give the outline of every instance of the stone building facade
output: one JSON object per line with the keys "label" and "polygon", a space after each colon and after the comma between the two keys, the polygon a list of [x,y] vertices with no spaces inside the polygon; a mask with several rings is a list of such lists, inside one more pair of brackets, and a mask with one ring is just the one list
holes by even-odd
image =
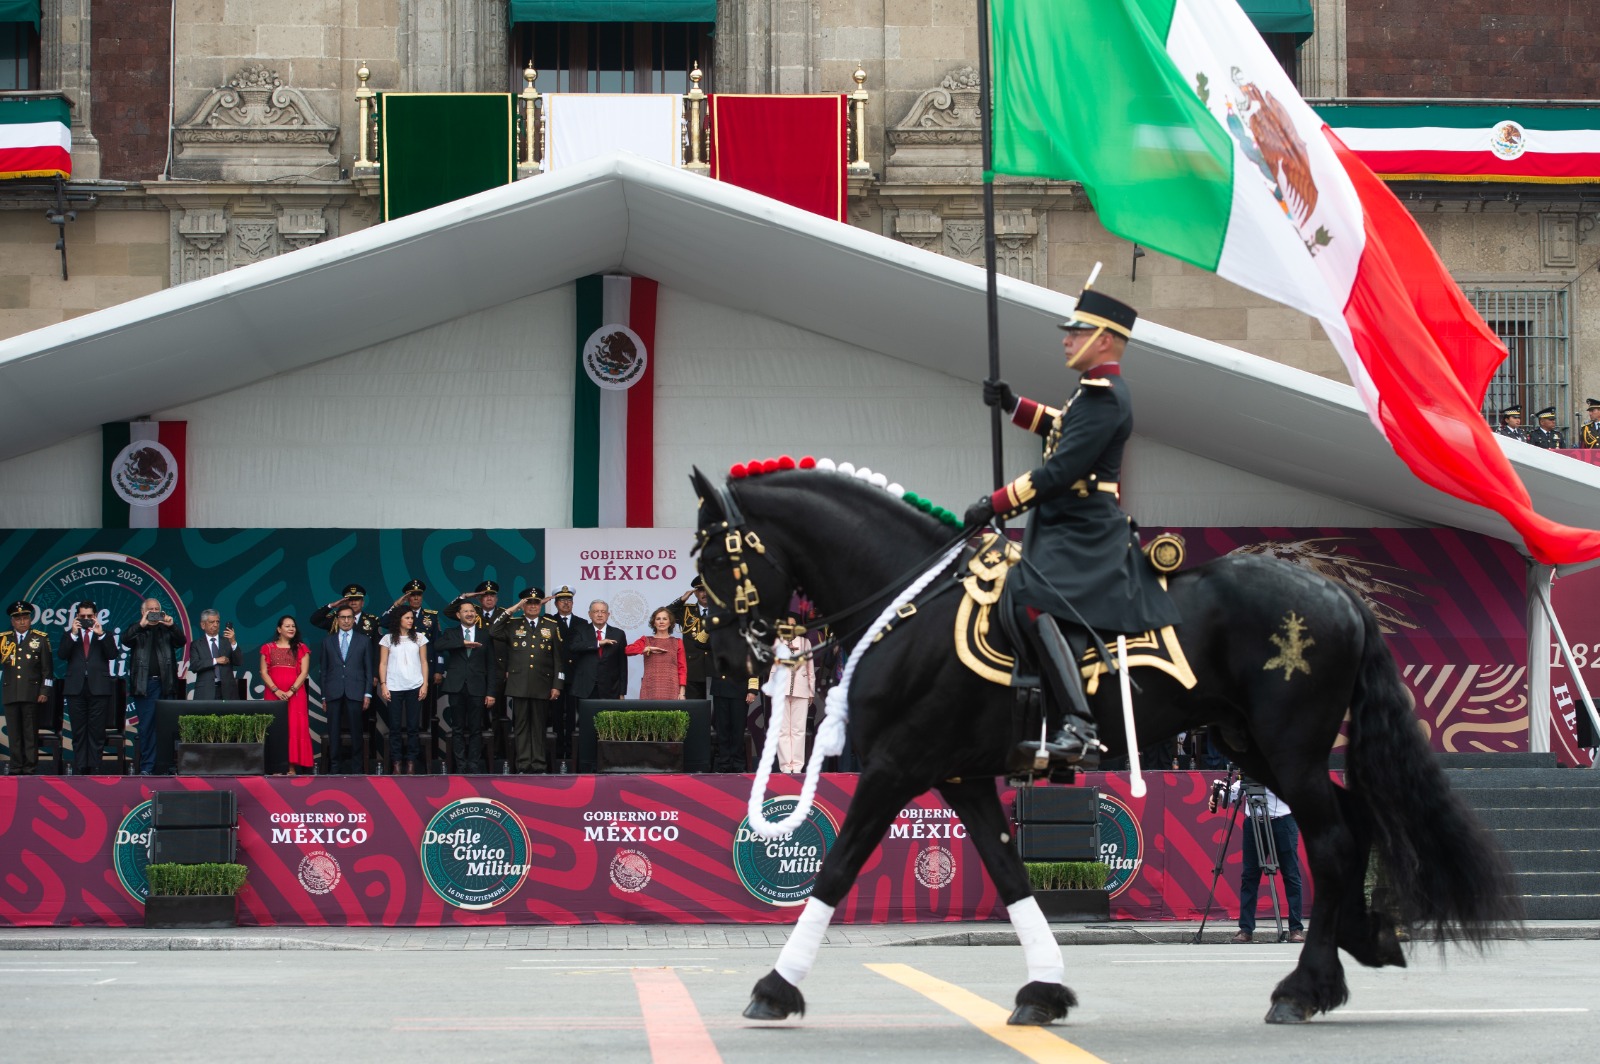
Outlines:
{"label": "stone building facade", "polygon": [[[42,0],[39,86],[72,96],[77,220],[67,225],[67,281],[39,201],[0,190],[0,336],[14,335],[173,285],[300,248],[377,222],[376,190],[351,178],[357,138],[356,67],[365,61],[375,90],[514,91],[522,89],[504,0]],[[982,262],[976,14],[969,0],[718,0],[710,83],[718,92],[848,92],[858,63],[871,93],[864,144],[874,178],[853,184],[849,220],[859,226],[963,261]],[[1413,97],[1524,100],[1600,98],[1600,14],[1562,0],[1490,4],[1469,0],[1309,0],[1317,28],[1298,48],[1295,73],[1307,98]],[[1073,292],[1096,260],[1106,264],[1099,286],[1140,306],[1148,318],[1320,374],[1343,379],[1345,371],[1317,325],[1305,316],[1106,233],[1074,183],[1004,179],[997,185],[997,233],[1002,270],[1014,277]],[[1540,293],[1560,302],[1571,374],[1562,391],[1569,423],[1582,397],[1600,392],[1600,242],[1594,235],[1597,196],[1587,185],[1396,187],[1458,280],[1471,291]]]}

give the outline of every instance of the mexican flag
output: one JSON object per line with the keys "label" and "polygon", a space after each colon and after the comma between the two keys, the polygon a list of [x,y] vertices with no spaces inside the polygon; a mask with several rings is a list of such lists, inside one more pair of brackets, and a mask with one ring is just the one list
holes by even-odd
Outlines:
{"label": "mexican flag", "polygon": [[137,421],[107,423],[102,426],[103,473],[102,478],[102,528],[123,528],[186,527],[186,421]]}
{"label": "mexican flag", "polygon": [[1460,106],[1446,103],[1438,105],[1349,104],[1317,107],[1316,112],[1337,137],[1377,174],[1386,179],[1476,182],[1553,183],[1600,183],[1600,109],[1567,107]]}
{"label": "mexican flag", "polygon": [[39,177],[71,177],[71,158],[70,107],[64,99],[0,99],[0,179]]}
{"label": "mexican flag", "polygon": [[576,283],[576,361],[574,385],[572,527],[652,527],[654,523],[654,356],[657,286],[654,280],[620,275],[581,277]]}
{"label": "mexican flag", "polygon": [[1540,517],[1480,412],[1485,390],[1507,351],[1466,300],[1413,220],[1386,187],[1305,104],[1235,0],[991,0],[995,171],[1080,181],[1107,229],[1316,317],[1334,343],[1375,426],[1419,479],[1453,496],[1491,508],[1517,529],[1532,556],[1545,563],[1570,563],[1600,556],[1600,532],[1570,528]]}

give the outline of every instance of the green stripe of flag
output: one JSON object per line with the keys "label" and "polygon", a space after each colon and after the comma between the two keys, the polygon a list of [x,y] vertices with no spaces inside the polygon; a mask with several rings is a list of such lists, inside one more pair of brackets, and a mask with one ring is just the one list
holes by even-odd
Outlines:
{"label": "green stripe of flag", "polygon": [[1211,271],[1217,268],[1231,211],[1234,149],[1231,137],[1200,102],[1193,88],[1167,55],[1166,40],[1176,0],[991,0],[995,171],[1009,174],[1081,181],[1106,229],[1132,240],[1134,233],[1161,234],[1162,243],[1138,239],[1166,253]]}
{"label": "green stripe of flag", "polygon": [[584,348],[587,340],[602,324],[603,282],[599,275],[580,277],[575,284],[576,293],[572,468],[573,472],[572,528],[593,528],[599,525],[599,473],[600,389],[590,378],[583,365]]}
{"label": "green stripe of flag", "polygon": [[1516,121],[1526,129],[1556,131],[1583,131],[1600,129],[1600,108],[1563,108],[1493,107],[1438,105],[1394,106],[1364,105],[1328,105],[1314,108],[1319,116],[1332,128],[1372,128],[1381,129],[1438,127],[1460,129],[1489,129],[1506,120]]}
{"label": "green stripe of flag", "polygon": [[129,422],[114,422],[102,424],[102,452],[103,456],[101,477],[102,497],[102,511],[101,528],[130,528],[130,505],[117,494],[112,485],[111,474],[113,464],[118,456],[131,442],[131,428]]}

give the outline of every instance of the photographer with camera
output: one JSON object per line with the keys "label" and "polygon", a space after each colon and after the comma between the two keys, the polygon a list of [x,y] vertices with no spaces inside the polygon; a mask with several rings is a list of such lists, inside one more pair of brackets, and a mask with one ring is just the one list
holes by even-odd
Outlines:
{"label": "photographer with camera", "polygon": [[156,761],[156,733],[155,704],[161,698],[181,698],[184,692],[177,679],[177,653],[184,649],[185,642],[182,631],[155,598],[147,598],[142,605],[140,623],[118,634],[117,646],[127,654],[127,691],[138,717],[138,763],[140,775],[153,775]]}
{"label": "photographer with camera", "polygon": [[[1302,919],[1301,882],[1298,827],[1288,806],[1261,783],[1242,777],[1235,780],[1231,772],[1229,780],[1213,780],[1207,805],[1208,811],[1214,813],[1224,806],[1237,807],[1242,802],[1252,830],[1243,832],[1242,847],[1243,863],[1239,888],[1240,902],[1239,931],[1228,940],[1236,945],[1253,942],[1261,877],[1264,870],[1270,875],[1281,871],[1288,910],[1288,942],[1305,942]],[[1262,848],[1268,851],[1264,862]],[[1274,893],[1273,904],[1276,913],[1276,898]]]}

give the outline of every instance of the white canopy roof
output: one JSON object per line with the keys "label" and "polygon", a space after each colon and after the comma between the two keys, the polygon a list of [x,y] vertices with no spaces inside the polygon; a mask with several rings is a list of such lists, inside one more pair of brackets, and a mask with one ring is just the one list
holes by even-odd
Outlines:
{"label": "white canopy roof", "polygon": [[[201,399],[601,272],[645,275],[704,300],[733,306],[961,378],[977,381],[986,375],[984,271],[718,182],[626,155],[618,155],[508,186],[0,342],[0,459],[17,456],[126,418]],[[1139,434],[1247,471],[1423,524],[1451,525],[1521,544],[1499,516],[1425,487],[1406,470],[1369,422],[1351,387],[1143,320],[1125,369],[1136,396]],[[1022,391],[1050,395],[1061,390],[1058,322],[1074,305],[1070,296],[1001,277],[999,286],[1005,375]],[[1590,526],[1600,518],[1600,469],[1507,440],[1504,445],[1541,514],[1565,523]]]}

